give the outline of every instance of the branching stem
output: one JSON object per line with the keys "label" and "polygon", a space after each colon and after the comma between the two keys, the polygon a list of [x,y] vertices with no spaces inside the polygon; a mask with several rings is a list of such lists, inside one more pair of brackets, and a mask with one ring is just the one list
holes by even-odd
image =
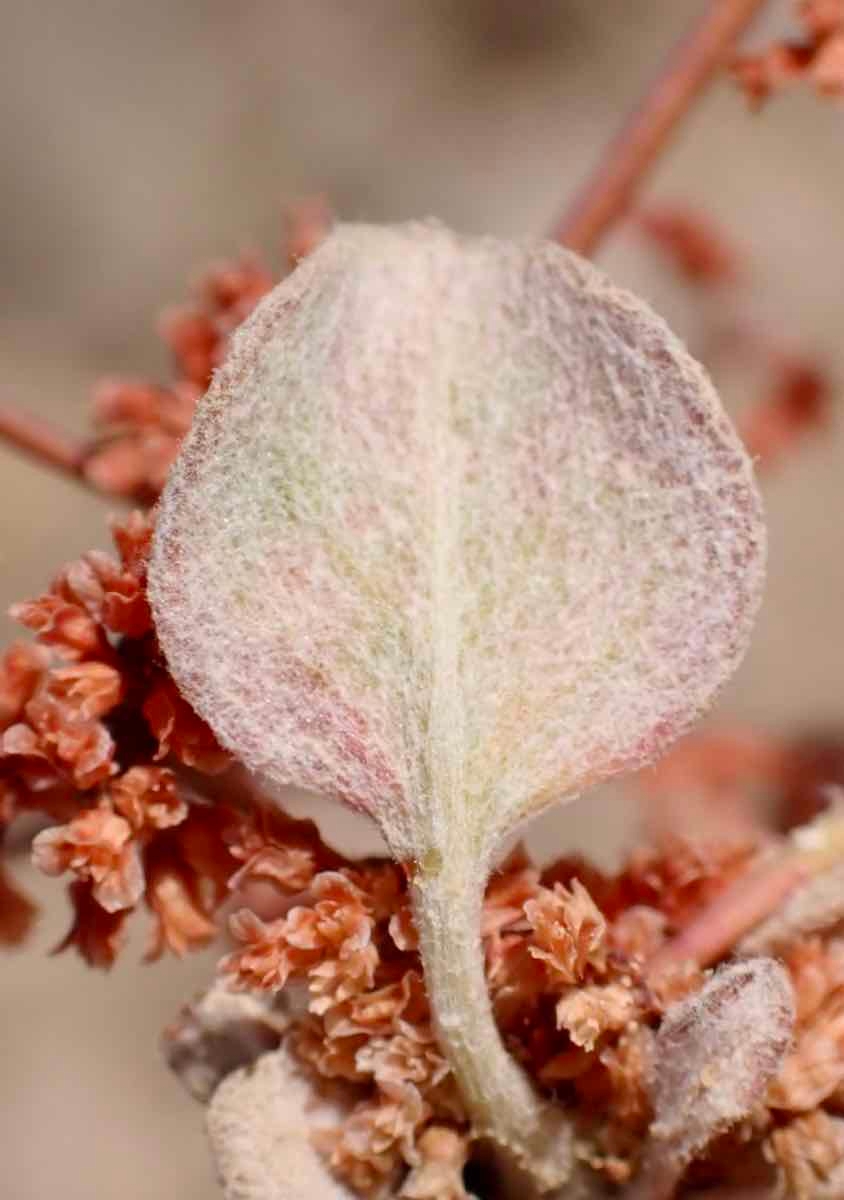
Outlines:
{"label": "branching stem", "polygon": [[[551,235],[586,257],[592,254],[617,220],[624,215],[638,185],[655,162],[684,115],[711,80],[736,40],[767,0],[711,0],[700,21],[677,46],[617,135],[607,146],[596,167]],[[31,456],[44,465],[82,482],[87,445],[40,419],[19,414],[7,408],[0,408],[0,441]]]}
{"label": "branching stem", "polygon": [[711,0],[700,20],[676,46],[634,110],[605,150],[594,170],[553,232],[553,237],[584,256],[590,256],[615,223],[626,213],[636,190],[663,150],[680,122],[723,64],[735,42],[765,4],[767,0]]}
{"label": "branching stem", "polygon": [[88,453],[87,444],[38,417],[26,415],[5,407],[0,407],[0,440],[33,458],[40,464],[58,471],[79,481],[84,481],[83,467]]}

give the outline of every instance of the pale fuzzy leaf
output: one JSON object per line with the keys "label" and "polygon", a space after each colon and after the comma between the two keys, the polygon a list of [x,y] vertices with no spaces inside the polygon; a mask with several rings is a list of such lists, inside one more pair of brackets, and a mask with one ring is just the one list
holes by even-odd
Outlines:
{"label": "pale fuzzy leaf", "polygon": [[704,373],[652,310],[577,257],[550,242],[460,238],[437,224],[394,227],[341,226],[258,309],[235,338],[230,357],[202,404],[161,502],[149,587],[162,645],[178,684],[228,748],[274,782],[333,794],[376,817],[397,856],[414,858],[463,844],[479,864],[504,831],[527,814],[615,771],[645,762],[688,725],[737,663],[747,641],[761,588],[765,539],[750,464]]}
{"label": "pale fuzzy leaf", "polygon": [[332,1177],[310,1141],[315,1122],[315,1099],[310,1083],[301,1075],[283,1047],[258,1059],[252,1067],[240,1069],[227,1077],[213,1095],[206,1115],[207,1126],[225,1200],[352,1200],[353,1194]]}
{"label": "pale fuzzy leaf", "polygon": [[716,972],[698,993],[673,1005],[666,1013],[657,1035],[652,1098],[655,1112],[639,1175],[628,1193],[629,1200],[660,1200],[671,1195],[689,1163],[718,1135],[748,1116],[755,1105],[764,1099],[765,1089],[778,1070],[789,1045],[794,1022],[794,997],[786,969],[770,959],[761,958],[729,964]]}

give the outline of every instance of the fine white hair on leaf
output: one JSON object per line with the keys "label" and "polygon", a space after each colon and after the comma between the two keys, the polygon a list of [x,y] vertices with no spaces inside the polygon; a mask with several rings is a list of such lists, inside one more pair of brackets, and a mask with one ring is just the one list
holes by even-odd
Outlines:
{"label": "fine white hair on leaf", "polygon": [[480,901],[491,855],[502,835],[529,814],[615,772],[644,764],[690,724],[736,665],[747,642],[763,584],[764,528],[750,463],[705,374],[654,312],[581,259],[549,241],[463,238],[431,222],[394,227],[340,226],[256,311],[234,338],[229,357],[204,399],[161,499],[148,585],[162,648],[179,687],[229,749],[265,780],[333,795],[376,819],[395,857],[415,863],[411,891],[434,1020],[476,1129],[505,1146],[549,1188],[571,1170],[571,1135],[541,1103],[500,1042],[489,1007],[479,936]]}
{"label": "fine white hair on leaf", "polygon": [[205,1119],[225,1200],[353,1200],[353,1193],[332,1177],[310,1140],[317,1121],[327,1121],[332,1109],[328,1102],[318,1103],[309,1080],[302,1075],[284,1047],[262,1056],[250,1067],[241,1068],[226,1077],[211,1098]]}
{"label": "fine white hair on leaf", "polygon": [[494,839],[517,820],[603,776],[645,763],[699,714],[745,649],[761,589],[765,538],[750,464],[705,374],[653,311],[577,257],[551,242],[460,238],[436,223],[394,227],[342,226],[263,302],[235,338],[228,361],[205,398],[163,496],[150,572],[150,590],[161,643],[179,686],[233,753],[272,781],[332,794],[377,817],[396,853],[409,858],[433,835]]}

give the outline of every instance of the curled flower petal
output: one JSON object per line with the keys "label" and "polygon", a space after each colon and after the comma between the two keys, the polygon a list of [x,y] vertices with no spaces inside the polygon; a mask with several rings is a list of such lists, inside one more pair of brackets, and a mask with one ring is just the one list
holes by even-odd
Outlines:
{"label": "curled flower petal", "polygon": [[[77,788],[84,790],[104,781],[115,773],[114,755],[115,747],[113,738],[104,724],[97,720],[86,720],[77,715],[72,706],[44,694],[35,697],[26,705],[26,716],[35,735],[30,753],[38,752],[46,756],[53,764],[70,773]],[[4,737],[13,733],[9,729]]]}
{"label": "curled flower petal", "polygon": [[33,841],[33,863],[47,874],[58,875],[71,870],[82,880],[91,880],[93,898],[109,913],[134,907],[143,893],[144,877],[137,846],[132,839],[132,829],[126,820],[105,808],[87,809],[66,825],[43,830]]}
{"label": "curled flower petal", "polygon": [[220,970],[231,977],[235,986],[245,990],[268,991],[279,991],[285,984],[291,972],[292,964],[283,936],[284,921],[266,923],[249,909],[242,909],[229,918],[229,929],[234,939],[245,947],[223,959],[220,964]]}
{"label": "curled flower petal", "polygon": [[607,925],[605,919],[579,880],[573,880],[570,890],[557,883],[552,891],[544,889],[537,898],[524,903],[525,914],[533,929],[533,942],[529,951],[532,956],[543,961],[565,982],[571,984],[581,982],[589,964],[600,969],[605,962]]}
{"label": "curled flower petal", "polygon": [[557,1004],[556,1015],[558,1026],[567,1030],[573,1042],[591,1052],[599,1040],[606,1033],[620,1031],[633,1021],[639,1007],[636,996],[630,988],[620,983],[612,983],[602,986],[593,986],[574,989],[564,995]]}
{"label": "curled flower petal", "polygon": [[192,710],[168,676],[161,676],[148,694],[142,706],[143,715],[158,743],[157,758],[161,759],[172,753],[184,764],[211,773],[223,771],[231,762],[231,756],[221,749],[215,737],[205,722]]}
{"label": "curled flower petal", "polygon": [[62,702],[67,710],[76,714],[83,720],[94,720],[101,717],[113,709],[121,700],[123,692],[123,682],[119,671],[112,665],[101,662],[89,661],[52,670],[46,683],[46,691],[58,701]]}
{"label": "curled flower petal", "polygon": [[20,718],[26,704],[31,698],[49,662],[49,653],[45,647],[29,643],[19,642],[13,644],[6,652],[0,664],[0,732]]}
{"label": "curled flower petal", "polygon": [[109,786],[108,795],[114,809],[125,818],[136,832],[145,828],[156,829],[170,828],[184,821],[188,813],[188,804],[178,795],[175,774],[167,768],[145,766],[136,766],[117,777]]}
{"label": "curled flower petal", "polygon": [[163,848],[156,854],[148,855],[146,865],[146,901],[155,919],[144,956],[147,961],[156,961],[166,949],[181,957],[189,950],[206,946],[216,935],[217,927],[212,915],[213,903],[208,893],[207,881],[202,879],[184,862]]}
{"label": "curled flower petal", "polygon": [[104,636],[96,620],[79,605],[67,601],[56,595],[48,594],[35,600],[14,604],[10,609],[10,614],[14,620],[34,631],[42,644],[53,648],[63,657],[70,660],[77,660],[102,653],[106,647]]}

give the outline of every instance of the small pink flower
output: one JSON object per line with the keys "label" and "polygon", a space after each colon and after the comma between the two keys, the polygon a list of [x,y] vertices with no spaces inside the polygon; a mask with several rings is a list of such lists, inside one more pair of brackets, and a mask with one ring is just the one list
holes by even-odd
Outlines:
{"label": "small pink flower", "polygon": [[52,876],[71,870],[80,880],[91,880],[93,896],[106,911],[111,913],[133,907],[143,894],[144,878],[137,846],[133,840],[131,827],[124,818],[105,808],[87,809],[67,824],[47,829],[37,835],[33,843],[33,861],[38,868]]}
{"label": "small pink flower", "polygon": [[165,767],[137,766],[131,768],[112,782],[109,788],[109,797],[116,811],[124,817],[136,832],[145,829],[164,829],[178,825],[188,816],[188,805],[177,793],[175,774]]}
{"label": "small pink flower", "polygon": [[32,643],[18,642],[9,647],[0,664],[0,730],[4,729],[20,718],[25,705],[32,696],[49,662],[49,653],[46,648]]}

